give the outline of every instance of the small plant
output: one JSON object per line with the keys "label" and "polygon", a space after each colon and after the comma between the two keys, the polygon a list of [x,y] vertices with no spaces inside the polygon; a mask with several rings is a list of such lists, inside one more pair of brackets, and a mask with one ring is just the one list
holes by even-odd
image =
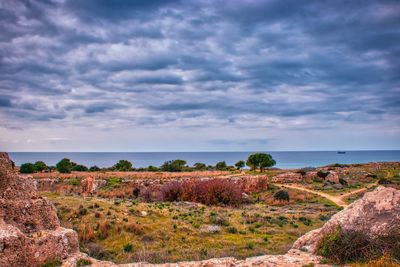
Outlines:
{"label": "small plant", "polygon": [[58,260],[52,260],[48,262],[47,262],[40,267],[58,267],[62,265],[62,262]]}
{"label": "small plant", "polygon": [[286,191],[284,190],[280,190],[276,192],[273,197],[274,197],[274,199],[281,201],[289,201],[290,199],[289,193]]}
{"label": "small plant", "polygon": [[123,246],[123,250],[126,252],[131,252],[133,249],[133,245],[130,243],[128,243]]}
{"label": "small plant", "polygon": [[396,229],[388,232],[391,233],[386,236],[381,236],[373,239],[362,232],[352,231],[345,231],[339,228],[332,233],[325,236],[318,245],[317,249],[317,253],[336,264],[344,264],[354,262],[366,262],[380,258],[385,254],[388,254],[396,260],[400,260],[400,235]]}
{"label": "small plant", "polygon": [[227,230],[228,233],[235,234],[238,232],[237,228],[233,227],[228,227]]}
{"label": "small plant", "polygon": [[249,241],[246,245],[246,248],[252,250],[253,250],[255,246],[254,243],[250,242]]}
{"label": "small plant", "polygon": [[269,238],[266,234],[263,238],[264,242],[268,242],[269,240]]}
{"label": "small plant", "polygon": [[92,264],[92,263],[91,261],[87,259],[82,259],[82,258],[78,260],[76,264],[76,266],[87,266]]}

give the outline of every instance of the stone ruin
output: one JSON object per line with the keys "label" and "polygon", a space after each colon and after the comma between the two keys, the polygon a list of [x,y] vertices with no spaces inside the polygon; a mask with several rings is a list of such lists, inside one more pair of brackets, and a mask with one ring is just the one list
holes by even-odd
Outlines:
{"label": "stone ruin", "polygon": [[[321,257],[314,255],[317,245],[322,238],[333,231],[339,226],[346,230],[362,231],[373,237],[386,234],[391,230],[400,231],[400,191],[392,188],[379,187],[374,191],[366,193],[362,199],[356,201],[332,217],[323,227],[312,231],[299,238],[285,255],[266,255],[239,260],[230,257],[188,262],[168,263],[158,265],[150,264],[145,262],[124,264],[118,265],[111,262],[99,261],[79,252],[78,238],[75,231],[61,227],[55,208],[47,199],[37,195],[35,184],[31,178],[18,175],[15,170],[14,165],[6,153],[0,153],[0,266],[41,266],[46,263],[54,261],[62,261],[62,267],[75,267],[79,259],[88,259],[93,267],[150,267],[154,266],[167,267],[177,266],[182,267],[202,266],[212,267],[240,266],[244,267],[257,266],[279,266],[292,267],[308,265],[316,266],[329,266],[320,263]],[[88,185],[85,191],[90,194],[92,181],[87,181]]]}

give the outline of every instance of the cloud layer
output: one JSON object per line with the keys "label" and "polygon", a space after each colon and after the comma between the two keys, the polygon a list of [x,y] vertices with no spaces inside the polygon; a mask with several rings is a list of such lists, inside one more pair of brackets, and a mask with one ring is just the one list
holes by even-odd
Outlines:
{"label": "cloud layer", "polygon": [[122,1],[90,0],[4,1],[0,1],[0,145],[7,150],[93,150],[97,151],[198,150],[311,150],[344,148],[349,149],[400,149],[400,3],[396,1],[260,1],[252,0],[230,1]]}

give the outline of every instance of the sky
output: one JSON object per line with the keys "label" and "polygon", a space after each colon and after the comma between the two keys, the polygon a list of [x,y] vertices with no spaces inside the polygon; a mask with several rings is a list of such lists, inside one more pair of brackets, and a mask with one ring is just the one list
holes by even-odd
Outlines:
{"label": "sky", "polygon": [[339,150],[400,149],[400,1],[355,1],[244,0],[226,1],[214,0],[156,1],[58,0],[32,1],[0,0],[0,150],[13,151],[220,151]]}

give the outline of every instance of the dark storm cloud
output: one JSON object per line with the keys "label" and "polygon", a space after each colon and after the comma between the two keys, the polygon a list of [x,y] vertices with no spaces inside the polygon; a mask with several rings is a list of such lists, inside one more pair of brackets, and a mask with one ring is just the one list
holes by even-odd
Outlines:
{"label": "dark storm cloud", "polygon": [[[400,4],[396,1],[202,1],[93,1],[4,1],[0,3],[0,111],[11,120],[17,118],[21,125],[38,121],[59,120],[66,124],[81,119],[96,126],[95,121],[114,117],[122,125],[175,125],[179,128],[224,122],[238,126],[248,116],[286,120],[300,118],[321,128],[331,127],[330,122],[353,121],[361,123],[390,116],[398,119],[400,92]],[[11,128],[20,126],[3,122]]]}

